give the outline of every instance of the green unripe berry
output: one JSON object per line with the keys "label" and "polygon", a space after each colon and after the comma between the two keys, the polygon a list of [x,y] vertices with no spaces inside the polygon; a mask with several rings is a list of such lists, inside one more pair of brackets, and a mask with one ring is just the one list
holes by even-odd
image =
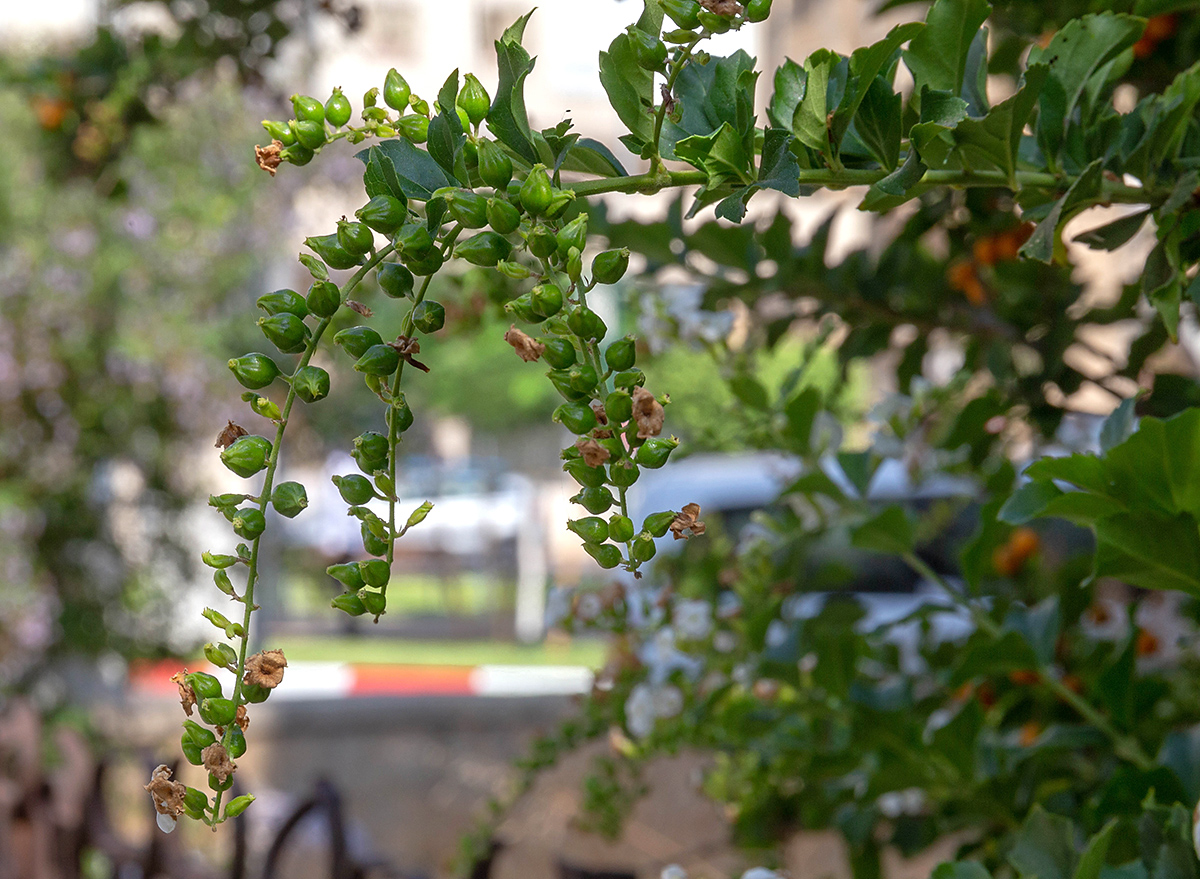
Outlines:
{"label": "green unripe berry", "polygon": [[284,313],[290,313],[302,319],[308,316],[309,312],[305,299],[299,296],[296,292],[289,289],[281,289],[260,296],[256,302],[257,307],[261,308],[269,315]]}
{"label": "green unripe berry", "polygon": [[223,738],[222,742],[230,756],[235,759],[244,755],[247,748],[245,737],[243,732],[235,722],[226,732]]}
{"label": "green unripe berry", "polygon": [[551,368],[561,370],[565,370],[576,362],[577,354],[575,346],[568,340],[560,337],[550,337],[538,340],[545,345],[542,357]]}
{"label": "green unripe berry", "polygon": [[266,467],[272,450],[272,443],[264,437],[251,435],[240,437],[222,451],[220,457],[226,467],[239,476],[248,478],[258,473]]}
{"label": "green unripe berry", "polygon": [[375,535],[364,522],[360,529],[361,538],[365,551],[369,554],[375,556],[382,556],[386,554],[387,550],[387,542],[383,539]]}
{"label": "green unripe berry", "polygon": [[322,318],[332,317],[341,306],[341,296],[339,288],[330,281],[317,281],[309,288],[305,302],[310,313]]}
{"label": "green unripe berry", "polygon": [[577,363],[567,370],[568,380],[572,389],[583,394],[590,395],[596,385],[598,378],[595,368],[585,363]]}
{"label": "green unripe berry", "polygon": [[500,144],[489,140],[480,140],[477,145],[478,157],[477,171],[485,184],[492,187],[499,193],[505,192],[512,178],[513,168],[511,159]]}
{"label": "green unripe berry", "polygon": [[587,543],[597,544],[602,543],[609,538],[609,531],[608,526],[602,518],[592,516],[576,520],[568,520],[567,525],[568,529],[578,535]]}
{"label": "green unripe berry", "polygon": [[[219,698],[223,695],[220,681],[212,675],[202,672],[193,672],[185,676],[186,682],[192,689],[198,700],[208,698]],[[204,741],[204,747],[216,740],[210,733],[207,737],[202,734],[209,732],[193,723],[191,727],[187,727],[187,731],[200,730],[192,736],[197,742]]]}
{"label": "green unripe berry", "polygon": [[457,97],[456,105],[466,113],[470,123],[475,126],[479,125],[486,117],[490,108],[490,99],[485,89],[478,79],[472,74],[468,73],[465,77],[464,84]]}
{"label": "green unripe berry", "polygon": [[227,364],[237,380],[244,387],[251,390],[260,389],[270,384],[280,373],[279,368],[269,356],[259,353],[250,353],[238,358],[230,359]]}
{"label": "green unripe berry", "polygon": [[337,223],[337,240],[340,246],[348,253],[354,255],[366,254],[374,248],[374,238],[370,228],[364,223],[342,219]]}
{"label": "green unripe berry", "polygon": [[373,230],[387,236],[393,235],[401,228],[409,216],[404,202],[392,195],[386,194],[380,194],[371,198],[367,204],[355,212],[355,216]]}
{"label": "green unripe berry", "polygon": [[310,336],[310,330],[301,319],[287,312],[261,318],[256,322],[266,338],[284,353],[297,353],[303,351]]}
{"label": "green unripe berry", "polygon": [[489,226],[497,233],[501,235],[507,235],[515,231],[519,228],[521,217],[520,212],[516,207],[506,200],[498,198],[492,198],[487,201],[486,214]]}
{"label": "green unripe berry", "polygon": [[572,282],[577,284],[581,281],[582,275],[582,254],[577,248],[571,247],[568,252],[566,259],[565,271]]}
{"label": "green unripe berry", "polygon": [[527,236],[527,249],[535,256],[541,258],[548,258],[555,253],[557,246],[555,233],[547,227],[539,225],[530,230]]}
{"label": "green unripe berry", "polygon": [[228,644],[209,642],[204,646],[203,651],[206,659],[215,666],[229,668],[237,667],[238,654]]}
{"label": "green unripe berry", "polygon": [[567,318],[568,326],[573,333],[583,339],[596,340],[602,339],[607,332],[607,328],[602,319],[596,313],[585,307],[579,307],[570,313]]}
{"label": "green unripe berry", "polygon": [[673,511],[662,511],[664,512],[655,513],[646,517],[643,524],[643,530],[654,537],[661,537],[666,534],[670,526],[675,520],[677,513]]}
{"label": "green unripe berry", "polygon": [[351,616],[360,616],[366,613],[366,609],[362,601],[357,594],[351,593],[345,593],[337,596],[331,600],[331,607],[342,611]]}
{"label": "green unripe berry", "polygon": [[570,499],[574,503],[578,503],[594,515],[600,515],[613,506],[616,502],[609,490],[603,487],[588,487]]}
{"label": "green unripe berry", "polygon": [[294,374],[292,380],[292,385],[300,399],[307,403],[315,403],[328,395],[330,388],[330,376],[323,368],[308,365],[297,370]]}
{"label": "green unripe berry", "polygon": [[664,11],[680,28],[690,30],[696,28],[699,24],[699,14],[701,7],[696,0],[658,0]]}
{"label": "green unripe berry", "polygon": [[634,527],[630,518],[619,513],[613,515],[609,521],[609,537],[616,542],[623,543],[633,538],[634,532]]}
{"label": "green unripe berry", "polygon": [[639,475],[639,468],[627,458],[623,458],[610,464],[609,469],[610,482],[617,487],[629,487],[635,483]]}
{"label": "green unripe berry", "polygon": [[428,136],[429,119],[422,115],[408,115],[400,118],[396,123],[396,128],[401,136],[417,144],[426,143]]}
{"label": "green unripe berry", "polygon": [[235,818],[241,815],[253,803],[255,799],[254,795],[246,794],[234,798],[228,802],[224,809],[223,814],[224,818]]}
{"label": "green unripe berry", "polygon": [[334,475],[331,480],[337,488],[343,500],[351,506],[357,506],[365,504],[375,498],[375,492],[370,480],[365,476],[358,474],[352,474],[344,476]]}
{"label": "green unripe berry", "polygon": [[297,121],[308,121],[319,125],[325,122],[325,113],[323,105],[316,99],[309,96],[294,94],[291,98],[295,117]]}
{"label": "green unripe berry", "polygon": [[530,216],[535,217],[541,216],[549,208],[553,195],[552,183],[544,165],[540,163],[533,166],[520,188],[519,195],[520,201],[524,209]]}
{"label": "green unripe berry", "polygon": [[715,34],[721,34],[727,32],[731,27],[730,19],[704,9],[702,9],[698,15],[699,22],[708,30]]}
{"label": "green unripe berry", "polygon": [[588,403],[580,400],[563,403],[555,409],[552,415],[552,420],[561,424],[573,433],[581,435],[590,432],[597,424],[596,414]]}
{"label": "green unripe berry", "polygon": [[396,263],[385,263],[377,269],[377,281],[384,294],[392,298],[397,299],[411,296],[414,288],[414,275],[405,267]]}
{"label": "green unripe berry", "polygon": [[466,229],[478,229],[487,225],[487,200],[482,196],[469,190],[459,189],[438,192],[445,198],[450,215]]}
{"label": "green unripe berry", "polygon": [[436,332],[444,326],[445,320],[445,309],[439,302],[428,300],[424,300],[416,305],[412,312],[412,318],[414,327],[421,332],[428,334]]}
{"label": "green unripe berry", "polygon": [[411,93],[411,89],[406,81],[394,67],[387,72],[383,92],[384,102],[392,109],[402,113],[407,109]]}
{"label": "green unripe berry", "polygon": [[413,258],[423,257],[434,249],[434,240],[425,223],[406,223],[395,237],[395,244],[401,251],[402,256]]}
{"label": "green unripe berry", "polygon": [[512,245],[501,235],[494,231],[485,230],[476,234],[461,243],[455,248],[454,255],[478,266],[493,267],[510,255]]}
{"label": "green unripe berry", "polygon": [[628,335],[620,339],[616,340],[606,348],[604,355],[607,366],[614,371],[622,371],[630,369],[634,366],[636,355],[635,339]]}
{"label": "green unripe berry", "polygon": [[323,124],[310,121],[297,121],[294,126],[296,139],[300,145],[310,150],[317,150],[326,143],[326,132]]}
{"label": "green unripe berry", "polygon": [[389,443],[387,437],[372,431],[366,431],[353,441],[354,451],[370,461],[377,461],[385,465],[389,451]]}
{"label": "green unripe berry", "polygon": [[357,326],[342,330],[336,333],[333,338],[334,343],[342,347],[345,352],[352,358],[357,359],[373,346],[381,345],[383,341],[378,332],[368,326]]}
{"label": "green unripe berry", "polygon": [[615,387],[622,388],[631,389],[636,386],[643,386],[645,382],[645,375],[640,369],[634,368],[616,374],[613,378]]}
{"label": "green unripe berry", "polygon": [[533,312],[530,293],[526,292],[517,298],[506,303],[504,307],[505,311],[520,320],[530,323],[537,323],[546,319]]}
{"label": "green unripe berry", "polygon": [[400,393],[385,415],[385,419],[390,427],[394,425],[398,432],[402,433],[408,430],[414,422],[414,415],[411,408],[407,403],[404,394]]}
{"label": "green unripe berry", "polygon": [[235,534],[247,540],[253,540],[262,534],[265,529],[265,518],[260,510],[253,508],[246,508],[237,511],[231,522]]}
{"label": "green unripe berry", "polygon": [[623,559],[620,549],[612,544],[603,544],[599,545],[585,544],[584,549],[603,569],[611,569],[617,567]]}
{"label": "green unripe berry", "polygon": [[657,37],[642,30],[635,26],[630,26],[627,31],[637,64],[644,69],[652,71],[664,71],[668,52],[666,45]]}
{"label": "green unripe berry", "polygon": [[236,705],[232,700],[221,698],[209,698],[200,700],[199,705],[199,714],[203,720],[211,725],[225,727],[233,723],[236,715]]}
{"label": "green unripe berry", "polygon": [[565,370],[553,370],[547,374],[554,388],[569,402],[579,401],[588,397],[587,393],[575,390],[571,385],[569,372]]}
{"label": "green unripe berry", "polygon": [[544,283],[536,286],[529,292],[532,311],[537,315],[544,318],[552,317],[560,312],[563,306],[563,295],[562,290],[552,283]]}
{"label": "green unripe berry", "polygon": [[[299,143],[293,143],[283,149],[280,155],[282,160],[297,166],[302,166],[308,164],[315,155],[313,151]],[[293,140],[295,136],[293,133]]]}
{"label": "green unripe berry", "polygon": [[772,4],[772,0],[749,0],[745,7],[745,14],[746,20],[753,23],[762,22],[769,16]]}
{"label": "green unripe berry", "polygon": [[399,355],[394,348],[385,344],[377,344],[367,349],[357,361],[354,367],[355,370],[366,375],[389,376],[395,373],[400,363]]}
{"label": "green unripe berry", "polygon": [[386,596],[382,593],[369,591],[365,589],[358,592],[358,597],[362,602],[367,614],[377,617],[386,612]]}
{"label": "green unripe berry", "polygon": [[569,190],[562,190],[554,188],[551,194],[551,200],[543,214],[546,219],[553,220],[562,216],[575,201],[575,195],[573,191]]}
{"label": "green unripe berry", "polygon": [[390,567],[387,561],[379,559],[373,559],[365,561],[358,562],[360,572],[367,586],[377,588],[386,586],[390,578]]}
{"label": "green unripe berry", "polygon": [[297,482],[289,481],[281,483],[273,489],[271,500],[272,505],[277,512],[287,518],[294,518],[308,506],[308,500],[304,486]]}
{"label": "green unripe berry", "polygon": [[675,438],[653,437],[646,440],[637,450],[634,457],[638,464],[649,469],[656,469],[662,467],[667,461],[670,454],[679,444]]}
{"label": "green unripe berry", "polygon": [[330,97],[324,105],[324,117],[333,127],[338,128],[348,123],[352,114],[352,109],[349,101],[345,96],[340,88],[335,87]]}
{"label": "green unripe berry", "polygon": [[355,592],[365,586],[361,572],[356,562],[337,564],[327,567],[326,573],[331,577],[344,585],[348,591]]}
{"label": "green unripe berry", "polygon": [[605,413],[611,423],[619,425],[628,422],[632,416],[632,400],[629,392],[621,388],[608,394],[604,403]]}
{"label": "green unripe berry", "polygon": [[582,458],[576,458],[564,463],[563,470],[584,488],[601,486],[607,481],[607,476],[603,467],[589,467]]}
{"label": "green unripe berry", "polygon": [[560,258],[566,259],[572,247],[581,252],[585,248],[587,237],[587,224],[588,218],[586,214],[581,214],[568,223],[556,233],[556,249]]}
{"label": "green unripe berry", "polygon": [[252,704],[259,704],[266,701],[271,694],[272,690],[257,684],[243,684],[242,695],[246,702]]}
{"label": "green unripe berry", "polygon": [[462,154],[465,167],[469,170],[476,171],[478,167],[478,146],[475,140],[469,138],[463,143]]}
{"label": "green unripe berry", "polygon": [[295,143],[295,135],[287,124],[279,121],[263,120],[261,124],[273,140],[279,140],[284,147],[289,146]]}
{"label": "green unripe berry", "polygon": [[631,550],[631,556],[635,562],[647,562],[656,554],[656,546],[651,535],[644,532],[634,538]]}
{"label": "green unripe berry", "polygon": [[305,245],[315,252],[329,267],[340,270],[353,268],[359,265],[361,261],[358,255],[352,254],[342,246],[336,233],[322,236],[313,236],[305,239]]}
{"label": "green unripe berry", "polygon": [[602,284],[613,284],[618,282],[624,275],[628,267],[630,251],[626,247],[602,252],[595,257],[592,264],[592,275],[595,282]]}
{"label": "green unripe berry", "polygon": [[405,265],[416,275],[425,276],[435,274],[445,262],[441,252],[435,248],[420,256],[410,256],[402,254]]}

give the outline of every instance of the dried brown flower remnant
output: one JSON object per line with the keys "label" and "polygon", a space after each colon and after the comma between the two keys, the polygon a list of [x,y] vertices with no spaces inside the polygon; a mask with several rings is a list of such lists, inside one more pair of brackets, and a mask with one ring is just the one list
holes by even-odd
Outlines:
{"label": "dried brown flower remnant", "polygon": [[717,15],[728,17],[738,14],[742,11],[742,5],[734,0],[699,0],[701,6]]}
{"label": "dried brown flower remnant", "polygon": [[223,784],[236,770],[236,764],[229,756],[224,746],[218,741],[201,750],[201,756],[204,768],[214,775],[219,783]]}
{"label": "dried brown flower remnant", "polygon": [[241,426],[229,420],[226,426],[219,433],[214,445],[220,448],[227,448],[239,438],[248,434],[247,430]]}
{"label": "dried brown flower remnant", "polygon": [[189,718],[192,714],[192,706],[197,705],[197,699],[193,689],[186,679],[187,670],[185,667],[182,671],[178,672],[169,679],[177,684],[182,708]]}
{"label": "dried brown flower remnant", "polygon": [[610,452],[593,439],[578,438],[575,444],[587,466],[594,467],[601,466],[610,459]]}
{"label": "dried brown flower remnant", "polygon": [[250,721],[245,705],[239,705],[236,712],[235,721],[236,724],[243,732],[248,728]]}
{"label": "dried brown flower remnant", "polygon": [[[609,421],[608,417],[603,405],[600,401],[592,401],[591,407],[596,416],[597,423],[602,426],[608,425]],[[596,439],[602,439],[611,438],[613,434],[612,430],[608,429],[596,428],[591,432],[591,436]]]}
{"label": "dried brown flower remnant", "polygon": [[405,362],[426,373],[430,372],[430,367],[415,359],[415,355],[420,353],[420,345],[418,341],[405,335],[399,335],[395,342],[388,343],[400,356]]}
{"label": "dried brown flower remnant", "polygon": [[268,172],[273,178],[276,174],[278,166],[282,163],[281,153],[283,146],[282,141],[274,140],[266,147],[255,145],[256,164],[262,169]]}
{"label": "dried brown flower remnant", "polygon": [[367,306],[362,303],[355,300],[351,300],[347,299],[345,304],[349,308],[365,318],[369,318],[373,316],[373,311]]}
{"label": "dried brown flower remnant", "polygon": [[669,528],[675,539],[686,539],[692,536],[698,536],[704,534],[707,526],[697,519],[700,513],[700,506],[695,503],[688,503],[676,517]]}
{"label": "dried brown flower remnant", "polygon": [[514,323],[505,334],[504,338],[516,351],[522,360],[526,362],[537,361],[545,349],[545,345],[537,342],[522,331],[516,328]]}
{"label": "dried brown flower remnant", "polygon": [[157,813],[175,818],[184,812],[183,798],[187,788],[183,783],[171,780],[172,772],[168,766],[162,764],[155,768],[151,776],[149,783],[144,786],[145,790],[151,794]]}
{"label": "dried brown flower remnant", "polygon": [[653,394],[641,387],[634,387],[632,392],[633,410],[633,417],[638,425],[638,438],[644,439],[657,436],[661,433],[664,421],[664,411],[662,406],[655,398]]}
{"label": "dried brown flower remnant", "polygon": [[259,652],[247,659],[244,683],[248,685],[258,685],[270,690],[276,687],[282,680],[287,662],[282,650],[277,649]]}

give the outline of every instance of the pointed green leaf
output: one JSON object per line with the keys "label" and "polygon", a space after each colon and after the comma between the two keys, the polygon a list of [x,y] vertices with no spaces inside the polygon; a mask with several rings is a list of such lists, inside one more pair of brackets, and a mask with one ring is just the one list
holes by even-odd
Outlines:
{"label": "pointed green leaf", "polygon": [[804,63],[806,86],[804,97],[796,107],[791,122],[791,129],[798,141],[823,154],[830,154],[827,101],[827,93],[831,71],[841,60],[837,54],[827,49],[820,49],[808,57]]}
{"label": "pointed green leaf", "polygon": [[377,149],[391,162],[401,190],[406,197],[423,201],[429,199],[433,192],[453,182],[431,156],[405,139],[394,139],[380,142],[369,149],[361,151],[354,156],[365,164],[370,161],[370,149]]}
{"label": "pointed green leaf", "polygon": [[888,507],[874,517],[851,530],[851,542],[856,547],[894,555],[901,555],[912,551],[915,535],[913,525],[902,507],[895,505]]}
{"label": "pointed green leaf", "polygon": [[625,32],[613,39],[607,52],[600,52],[600,79],[613,108],[630,133],[645,143],[653,137],[653,119],[652,112],[654,104],[653,74],[638,65],[630,38]]}
{"label": "pointed green leaf", "polygon": [[1065,248],[1060,239],[1059,230],[1074,215],[1095,201],[1100,192],[1101,182],[1101,160],[1096,160],[1087,167],[1039,224],[1030,238],[1019,250],[1023,257],[1049,263],[1056,255],[1065,259]]}
{"label": "pointed green leaf", "polygon": [[903,56],[906,65],[913,74],[915,83],[914,93],[920,95],[925,88],[950,92],[957,96],[961,91],[970,47],[977,33],[990,11],[990,7],[986,0],[936,0],[928,12],[924,29],[913,38]]}
{"label": "pointed green leaf", "polygon": [[499,76],[496,93],[485,124],[497,139],[531,164],[539,160],[535,149],[526,111],[523,93],[523,83],[534,66],[534,61],[521,44],[525,27],[533,11],[516,20],[495,43]]}

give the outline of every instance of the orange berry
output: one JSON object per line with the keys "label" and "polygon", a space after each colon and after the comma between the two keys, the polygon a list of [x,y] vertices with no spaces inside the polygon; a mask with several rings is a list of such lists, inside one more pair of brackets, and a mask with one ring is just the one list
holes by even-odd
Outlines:
{"label": "orange berry", "polygon": [[1010,682],[1018,686],[1031,686],[1038,683],[1041,679],[1041,674],[1037,671],[1026,669],[1012,671],[1009,675]]}
{"label": "orange berry", "polygon": [[1008,543],[1013,555],[1017,560],[1019,566],[1037,552],[1040,547],[1040,539],[1034,530],[1027,528],[1018,528],[1013,531]]}
{"label": "orange berry", "polygon": [[1029,721],[1021,726],[1018,737],[1018,742],[1021,747],[1028,747],[1032,746],[1040,734],[1041,730],[1040,724],[1035,721]]}

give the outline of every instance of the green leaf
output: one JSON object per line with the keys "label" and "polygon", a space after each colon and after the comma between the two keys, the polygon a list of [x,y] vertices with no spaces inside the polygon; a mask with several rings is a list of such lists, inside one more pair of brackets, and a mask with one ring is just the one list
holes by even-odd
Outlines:
{"label": "green leaf", "polygon": [[1102,80],[1107,77],[1110,63],[1139,39],[1144,27],[1144,20],[1130,16],[1105,13],[1069,20],[1054,36],[1044,49],[1035,45],[1030,53],[1029,64],[1046,63],[1051,69],[1040,100],[1037,127],[1037,140],[1047,158],[1056,164],[1070,125],[1088,126],[1091,118],[1077,118],[1075,111],[1084,95],[1085,88],[1097,88],[1097,83],[1088,83],[1094,76]]}
{"label": "green leaf", "polygon": [[539,160],[528,121],[523,94],[523,83],[534,66],[534,61],[521,44],[525,27],[533,11],[516,20],[495,43],[499,76],[496,94],[489,111],[486,123],[488,128],[497,139],[532,165]]}
{"label": "green leaf", "polygon": [[999,639],[980,633],[970,638],[961,653],[960,663],[951,676],[950,685],[955,687],[975,678],[1007,674],[1013,671],[1033,669],[1038,666],[1037,656],[1025,638],[1016,631],[1007,631]]}
{"label": "green leaf", "polygon": [[902,555],[912,551],[915,538],[913,525],[902,507],[898,505],[888,507],[872,518],[851,530],[851,544],[859,548],[895,555]]}
{"label": "green leaf", "polygon": [[1016,841],[1008,856],[1008,860],[1021,879],[1073,879],[1077,862],[1073,826],[1067,818],[1047,813],[1040,805],[1035,805],[1029,816],[1018,832]]}
{"label": "green leaf", "polygon": [[1032,236],[1020,249],[1021,256],[1047,263],[1057,256],[1061,260],[1065,260],[1065,247],[1062,243],[1059,234],[1061,227],[1078,212],[1091,205],[1100,194],[1101,182],[1101,160],[1096,160],[1089,165],[1061,198],[1057,200],[1047,216],[1039,223]]}
{"label": "green leaf", "polygon": [[957,861],[941,863],[932,871],[931,879],[992,879],[991,874],[982,865],[975,861]]}
{"label": "green leaf", "polygon": [[696,135],[684,139],[675,144],[675,153],[677,157],[706,172],[708,177],[705,186],[709,191],[733,183],[745,185],[754,181],[753,156],[746,152],[743,141],[727,121],[712,134],[704,136]]}
{"label": "green leaf", "polygon": [[810,452],[810,439],[814,420],[821,406],[821,394],[815,387],[807,387],[788,400],[784,407],[784,414],[788,428],[786,436],[789,448],[804,453]]}
{"label": "green leaf", "polygon": [[929,748],[931,760],[948,763],[963,782],[973,781],[976,775],[978,739],[984,725],[983,709],[978,699],[970,699],[964,704],[950,721],[933,732]]}
{"label": "green leaf", "polygon": [[1200,596],[1200,541],[1196,519],[1189,515],[1170,517],[1146,511],[1130,514],[1117,514],[1101,519],[1094,527],[1097,542],[1094,577],[1106,576],[1118,578],[1132,585],[1150,589],[1172,589]]}
{"label": "green leaf", "polygon": [[999,510],[998,518],[1005,523],[1016,525],[1023,524],[1042,515],[1048,506],[1054,501],[1063,496],[1064,492],[1048,481],[1030,481],[1018,488]]}
{"label": "green leaf", "polygon": [[429,122],[427,145],[428,153],[446,173],[449,178],[456,178],[455,167],[456,156],[465,139],[461,121],[456,112],[454,103],[458,90],[458,71],[456,68],[447,79],[439,93],[437,104],[441,111]]}
{"label": "green leaf", "polygon": [[769,129],[765,132],[757,181],[758,185],[764,188],[775,190],[797,198],[801,194],[798,179],[800,168],[795,156],[791,149],[793,138],[786,130],[776,129]]}
{"label": "green leaf", "polygon": [[369,149],[361,151],[354,156],[365,164],[369,162],[371,150],[378,150],[392,165],[402,192],[406,197],[423,201],[429,199],[433,192],[445,186],[452,185],[453,181],[427,152],[418,148],[406,139],[394,139],[380,142]]}
{"label": "green leaf", "polygon": [[1017,632],[1033,650],[1038,660],[1038,665],[1046,665],[1053,660],[1061,627],[1061,614],[1057,597],[1050,597],[1031,607],[1020,604],[1014,604],[1005,617],[1003,626],[1005,630]]}
{"label": "green leaf", "polygon": [[806,85],[804,97],[796,107],[791,122],[791,129],[797,140],[818,152],[828,156],[830,152],[830,142],[828,122],[827,93],[831,71],[841,60],[837,54],[827,49],[820,49],[808,57],[804,63]]}
{"label": "green leaf", "polygon": [[910,150],[900,167],[871,186],[860,206],[860,210],[886,212],[916,196],[914,189],[920,182],[928,169],[921,160],[916,150]]}
{"label": "green leaf", "polygon": [[654,125],[651,113],[654,106],[653,74],[639,66],[628,34],[622,33],[613,40],[607,52],[600,52],[600,79],[613,108],[630,133],[643,142],[647,142],[652,138]]}
{"label": "green leaf", "polygon": [[785,59],[784,63],[776,70],[774,77],[774,92],[767,109],[768,117],[773,127],[782,129],[791,130],[792,122],[796,108],[805,95],[807,78],[807,74],[804,68],[791,59]]}
{"label": "green leaf", "polygon": [[967,102],[956,95],[946,92],[936,92],[925,88],[921,96],[921,121],[910,128],[909,135],[910,142],[919,154],[922,162],[930,168],[938,169],[948,165],[956,144],[953,131],[959,123],[966,119]]}
{"label": "green leaf", "polygon": [[878,463],[868,450],[861,452],[841,452],[837,454],[837,460],[842,472],[859,493],[860,496],[865,496]]}
{"label": "green leaf", "polygon": [[1017,153],[1024,128],[1031,114],[1049,70],[1048,65],[1038,64],[1027,68],[1023,75],[1021,87],[1009,98],[992,108],[983,119],[965,118],[955,127],[954,138],[967,164],[974,169],[992,165],[1005,173],[1012,187],[1016,189],[1015,176]]}
{"label": "green leaf", "polygon": [[757,378],[748,373],[741,373],[732,377],[728,383],[731,391],[738,400],[747,406],[762,411],[768,410],[770,406],[770,400],[767,390]]}
{"label": "green leaf", "polygon": [[579,138],[567,151],[561,166],[564,170],[582,172],[601,177],[621,177],[629,175],[616,156],[601,142],[588,138]]}
{"label": "green leaf", "polygon": [[[836,148],[840,144],[866,97],[884,68],[895,56],[901,45],[911,40],[924,30],[925,24],[918,22],[909,22],[896,26],[881,40],[869,46],[856,49],[849,58],[848,75],[845,92],[834,112],[830,126],[831,138]],[[891,92],[891,82],[885,78],[882,85]],[[896,125],[899,126],[899,115],[897,110]],[[895,161],[886,167],[894,167]]]}
{"label": "green leaf", "polygon": [[1101,429],[1099,439],[1102,454],[1109,452],[1112,448],[1129,439],[1136,427],[1137,421],[1134,409],[1139,397],[1135,396],[1125,399],[1105,420]]}
{"label": "green leaf", "polygon": [[990,7],[986,0],[936,0],[927,14],[925,29],[914,37],[903,57],[906,65],[913,74],[915,83],[914,94],[920,95],[926,87],[960,95],[969,51],[977,32],[989,13]]}
{"label": "green leaf", "polygon": [[1079,234],[1072,240],[1085,244],[1093,249],[1112,251],[1122,246],[1134,237],[1144,225],[1147,217],[1151,212],[1151,207],[1134,212],[1104,225]]}
{"label": "green leaf", "polygon": [[1090,839],[1080,859],[1072,879],[1099,879],[1101,871],[1105,865],[1105,861],[1112,839],[1112,835],[1117,823],[1116,818],[1108,822],[1099,832]]}
{"label": "green leaf", "polygon": [[875,160],[883,167],[890,171],[895,170],[898,165],[901,136],[901,115],[902,107],[901,96],[893,91],[889,83],[881,77],[877,77],[871,84],[854,120],[854,131]]}

